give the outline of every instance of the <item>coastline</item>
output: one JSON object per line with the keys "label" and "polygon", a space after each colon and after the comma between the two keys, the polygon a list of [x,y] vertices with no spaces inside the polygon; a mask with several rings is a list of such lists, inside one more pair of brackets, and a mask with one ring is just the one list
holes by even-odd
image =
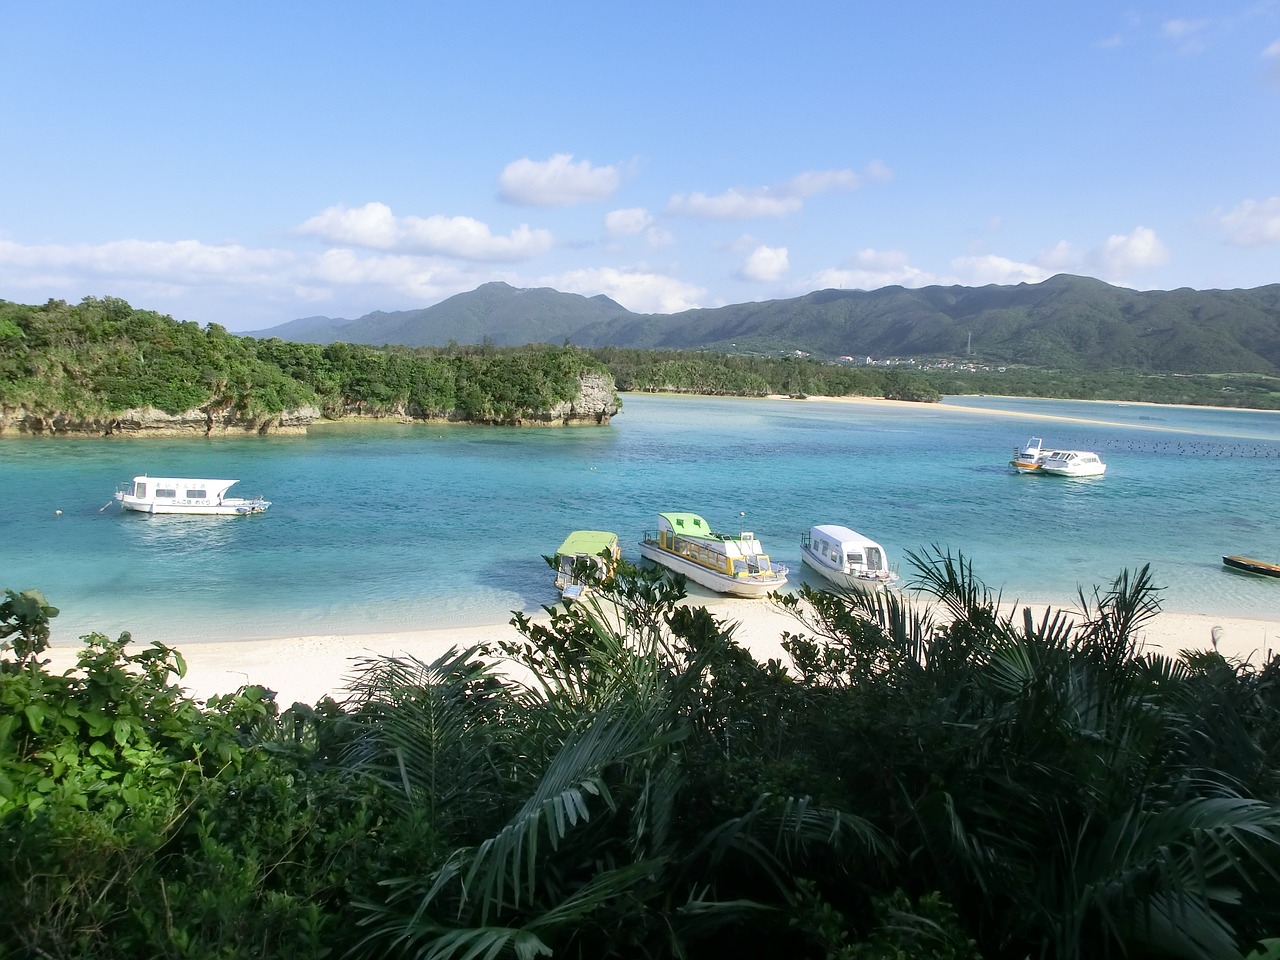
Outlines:
{"label": "coastline", "polygon": [[[942,410],[957,413],[1018,419],[1107,426],[1130,426],[1118,421],[1032,412],[961,406],[948,404],[945,397],[939,403],[932,403],[859,396],[806,396],[798,402],[812,401],[865,406],[881,409],[922,410]],[[1280,416],[1280,411],[1258,408],[1184,404],[1166,404],[1142,401],[1071,400],[1075,403],[1107,405],[1121,404],[1125,406],[1156,410],[1171,409],[1202,411],[1207,410],[1225,410],[1275,415]],[[1183,428],[1143,424],[1141,429],[1160,432],[1187,433],[1194,432]],[[1049,399],[988,394],[982,396],[994,399],[1015,401]],[[765,399],[797,401],[796,399],[783,395],[770,395]]]}
{"label": "coastline", "polygon": [[[427,663],[454,647],[461,649],[480,643],[520,639],[520,634],[509,621],[478,626],[422,629],[390,633],[316,635],[174,644],[186,660],[188,672],[179,684],[198,700],[233,692],[246,684],[258,684],[275,691],[282,710],[296,702],[314,704],[327,695],[341,701],[362,660],[386,657],[412,657]],[[1140,636],[1143,650],[1175,658],[1183,650],[1211,651],[1217,632],[1217,649],[1228,659],[1261,667],[1280,646],[1280,617],[1269,619],[1161,612],[1146,627]],[[789,662],[780,642],[783,631],[800,632],[800,623],[770,601],[696,597],[684,602],[707,607],[720,622],[733,625],[733,637],[760,662],[774,659]],[[55,640],[44,655],[58,674],[75,666],[79,642],[60,641]],[[136,636],[130,652],[139,653],[150,644],[145,636]],[[1045,608],[1041,605],[1029,605],[1038,618]],[[1072,605],[1055,606],[1071,615]],[[544,613],[531,619],[546,623]]]}

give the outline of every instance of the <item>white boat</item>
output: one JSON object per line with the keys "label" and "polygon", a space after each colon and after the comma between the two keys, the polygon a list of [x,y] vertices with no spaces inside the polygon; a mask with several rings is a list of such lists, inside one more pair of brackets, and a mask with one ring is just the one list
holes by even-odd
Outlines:
{"label": "white boat", "polygon": [[556,570],[555,585],[561,592],[562,599],[575,600],[583,598],[595,584],[613,574],[620,556],[619,540],[616,534],[607,531],[580,530],[571,532],[556,551]]}
{"label": "white boat", "polygon": [[802,561],[825,578],[840,587],[857,586],[872,587],[890,585],[900,580],[898,574],[890,567],[884,548],[878,543],[846,527],[838,525],[817,525],[801,538]]}
{"label": "white boat", "polygon": [[116,492],[114,498],[124,510],[152,514],[227,515],[245,515],[263,513],[271,503],[261,497],[247,498],[226,496],[226,491],[239,481],[222,479],[154,478],[145,475],[133,478],[132,482]]}
{"label": "white boat", "polygon": [[1010,464],[1017,473],[1043,473],[1042,467],[1044,459],[1058,452],[1054,450],[1044,448],[1041,437],[1031,437],[1024,446],[1015,449],[1014,457],[1010,460]]}
{"label": "white boat", "polygon": [[1071,477],[1093,477],[1102,476],[1107,468],[1096,453],[1086,451],[1058,450],[1049,453],[1040,463],[1040,469],[1047,474]]}
{"label": "white boat", "polygon": [[744,531],[736,535],[714,534],[703,518],[690,512],[659,513],[657,532],[646,532],[639,551],[647,559],[684,575],[689,579],[716,592],[742,597],[759,598],[782,588],[787,582],[787,567],[773,564],[753,533]]}

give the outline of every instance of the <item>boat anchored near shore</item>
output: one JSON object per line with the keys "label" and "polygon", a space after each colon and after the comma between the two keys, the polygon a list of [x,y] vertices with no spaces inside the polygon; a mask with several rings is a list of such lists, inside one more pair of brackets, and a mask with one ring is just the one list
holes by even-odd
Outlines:
{"label": "boat anchored near shore", "polygon": [[782,588],[787,582],[787,567],[773,563],[753,533],[744,531],[736,535],[714,534],[707,521],[697,514],[682,512],[671,512],[658,514],[657,532],[646,532],[640,546],[641,555],[648,560],[684,575],[689,579],[714,591],[738,597],[759,598]]}
{"label": "boat anchored near shore", "polygon": [[871,588],[890,585],[900,580],[898,574],[890,567],[884,548],[878,543],[846,527],[838,525],[816,525],[801,539],[802,561],[829,581],[840,587],[859,586]]}
{"label": "boat anchored near shore", "polygon": [[259,514],[267,510],[272,503],[261,497],[246,498],[225,496],[226,490],[240,481],[223,479],[154,478],[145,475],[137,477],[114,494],[114,499],[119,502],[123,510],[148,514],[209,515],[229,516]]}
{"label": "boat anchored near shore", "polygon": [[555,585],[561,592],[562,599],[567,601],[581,599],[588,594],[595,585],[613,574],[620,558],[620,549],[617,535],[609,531],[579,530],[571,532],[557,550],[555,555],[556,567]]}
{"label": "boat anchored near shore", "polygon": [[1247,572],[1272,577],[1280,578],[1280,565],[1257,559],[1236,555],[1222,557],[1223,564],[1228,567]]}

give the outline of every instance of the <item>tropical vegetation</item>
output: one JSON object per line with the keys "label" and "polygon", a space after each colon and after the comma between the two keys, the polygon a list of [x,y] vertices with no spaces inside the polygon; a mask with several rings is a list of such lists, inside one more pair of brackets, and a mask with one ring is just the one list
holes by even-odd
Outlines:
{"label": "tropical vegetation", "polygon": [[1135,290],[1080,276],[1058,275],[1041,282],[1010,285],[889,287],[874,290],[826,289],[793,298],[693,309],[671,314],[636,314],[604,296],[587,297],[547,289],[521,289],[493,282],[420,310],[372,313],[353,321],[314,317],[289,322],[259,335],[320,342],[339,340],[377,344],[442,345],[449,339],[475,343],[487,335],[499,343],[570,342],[583,347],[746,353],[774,356],[798,351],[833,361],[841,356],[909,359],[948,358],[995,366],[1017,365],[1071,373],[1122,372],[1173,374],[1250,373],[1280,376],[1280,283],[1245,290]]}
{"label": "tropical vegetation", "polygon": [[36,308],[0,301],[0,415],[20,409],[46,417],[101,418],[148,406],[173,414],[190,410],[229,411],[250,420],[312,405],[331,418],[358,415],[503,422],[536,417],[579,395],[582,375],[609,376],[603,366],[576,348],[539,345],[501,351],[486,343],[467,348],[452,346],[437,349],[377,348],[338,342],[326,346],[234,336],[215,323],[204,327],[149,311],[135,309],[123,300],[87,298],[75,306],[54,300]]}
{"label": "tropical vegetation", "polygon": [[722,957],[762,954],[820,958],[1207,958],[1275,956],[1280,923],[1280,659],[1255,666],[1205,651],[1164,658],[1141,648],[1160,598],[1145,568],[1079,598],[1080,613],[1007,611],[960,556],[934,547],[914,557],[910,594],[802,590],[775,600],[796,615],[796,629],[782,637],[789,662],[758,662],[734,640],[732,625],[684,602],[680,578],[623,566],[588,602],[515,619],[521,640],[449,651],[431,663],[392,657],[364,660],[345,699],[279,709],[272,693],[255,685],[200,703],[181,691],[182,654],[160,644],[132,653],[129,637],[88,636],[77,669],[54,675],[43,658],[58,611],[36,591],[6,592],[0,615],[0,892],[9,906],[0,922],[0,953],[49,957]]}

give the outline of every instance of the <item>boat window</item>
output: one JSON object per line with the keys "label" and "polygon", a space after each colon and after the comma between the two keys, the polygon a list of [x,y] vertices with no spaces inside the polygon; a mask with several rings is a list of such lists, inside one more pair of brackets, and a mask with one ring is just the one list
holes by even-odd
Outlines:
{"label": "boat window", "polygon": [[147,495],[147,483],[138,482],[140,483],[135,483],[134,496],[141,498],[145,498]]}
{"label": "boat window", "polygon": [[185,496],[189,499],[207,499],[207,492],[203,489],[188,489]]}
{"label": "boat window", "polygon": [[867,566],[872,569],[878,570],[884,568],[884,561],[880,550],[873,548],[867,548]]}
{"label": "boat window", "polygon": [[862,553],[858,551],[852,551],[847,554],[846,561],[853,566],[862,566],[864,562]]}
{"label": "boat window", "polygon": [[176,489],[157,488],[155,492],[155,498],[166,498],[177,499],[177,493]]}

